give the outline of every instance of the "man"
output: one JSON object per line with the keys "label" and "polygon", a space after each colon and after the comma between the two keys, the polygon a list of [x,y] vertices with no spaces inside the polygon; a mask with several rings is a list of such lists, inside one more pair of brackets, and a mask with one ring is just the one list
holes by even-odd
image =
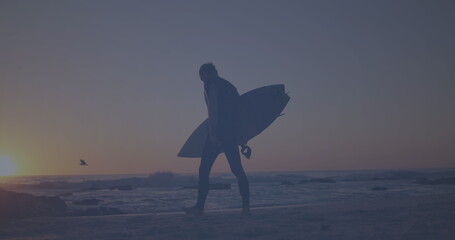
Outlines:
{"label": "man", "polygon": [[203,215],[205,202],[209,189],[209,179],[210,171],[217,157],[223,148],[231,169],[238,181],[239,189],[242,200],[242,215],[250,215],[249,198],[249,185],[247,177],[242,166],[236,136],[236,132],[238,127],[237,118],[237,112],[239,101],[239,94],[236,88],[226,80],[219,77],[215,67],[212,63],[202,64],[199,70],[199,75],[204,84],[204,93],[208,111],[209,131],[209,135],[206,141],[201,159],[199,170],[198,199],[195,207],[189,208],[184,208],[185,213],[193,215]]}

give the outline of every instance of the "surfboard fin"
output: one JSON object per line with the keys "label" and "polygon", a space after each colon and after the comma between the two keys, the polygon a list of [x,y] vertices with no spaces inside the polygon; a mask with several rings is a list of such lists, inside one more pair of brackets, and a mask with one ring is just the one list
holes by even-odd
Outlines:
{"label": "surfboard fin", "polygon": [[250,147],[246,145],[241,145],[241,153],[248,159],[250,159],[252,151]]}

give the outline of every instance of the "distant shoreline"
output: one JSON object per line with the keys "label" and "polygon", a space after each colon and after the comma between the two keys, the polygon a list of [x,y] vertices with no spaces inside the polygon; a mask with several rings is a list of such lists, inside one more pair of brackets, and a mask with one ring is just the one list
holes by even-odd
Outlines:
{"label": "distant shoreline", "polygon": [[[248,171],[247,174],[268,174],[291,173],[301,173],[324,172],[367,172],[390,171],[436,171],[455,170],[455,167],[449,167],[445,168],[395,168],[373,169],[350,169],[332,170],[299,170],[297,171],[293,170],[285,171],[287,170],[279,171]],[[4,176],[0,176],[0,180],[3,178],[17,178],[40,177],[77,177],[84,176],[88,177],[95,176],[147,176],[154,173],[159,172],[171,172],[176,174],[185,175],[197,175],[197,172],[177,172],[165,170],[162,170],[149,173],[113,173],[91,174],[66,174],[60,175],[56,174],[42,175],[22,175]],[[230,172],[220,172],[214,171],[210,173],[214,175],[223,174],[233,174]]]}

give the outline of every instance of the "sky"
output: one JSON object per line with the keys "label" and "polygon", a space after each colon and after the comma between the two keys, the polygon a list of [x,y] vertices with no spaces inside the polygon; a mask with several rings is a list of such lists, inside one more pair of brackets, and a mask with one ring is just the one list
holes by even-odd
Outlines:
{"label": "sky", "polygon": [[[455,4],[451,1],[175,1],[0,1],[0,160],[14,163],[16,175],[117,174],[151,173],[157,171],[196,173],[200,160],[176,157],[180,148],[191,133],[207,116],[202,83],[197,76],[200,65],[209,61],[215,64],[221,77],[233,83],[241,94],[264,85],[283,83],[291,99],[282,116],[249,143],[253,150],[252,159],[243,161],[246,172],[276,171],[436,168],[455,167],[455,27]],[[229,166],[221,154],[213,168],[213,172],[229,172]],[[78,166],[80,158],[87,160],[88,166]]]}

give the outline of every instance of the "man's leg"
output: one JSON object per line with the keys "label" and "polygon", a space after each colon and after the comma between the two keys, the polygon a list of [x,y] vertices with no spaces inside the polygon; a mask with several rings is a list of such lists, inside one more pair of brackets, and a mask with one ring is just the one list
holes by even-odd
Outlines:
{"label": "man's leg", "polygon": [[209,177],[211,169],[219,153],[219,148],[213,145],[209,137],[206,141],[201,159],[199,170],[198,196],[197,202],[195,207],[203,211],[204,209],[205,201],[208,194],[209,188]]}
{"label": "man's leg", "polygon": [[236,177],[238,181],[239,188],[240,194],[242,198],[242,206],[244,215],[249,215],[250,213],[249,206],[250,208],[249,197],[249,184],[248,179],[244,171],[241,161],[239,150],[237,144],[224,144],[223,147],[224,148],[226,157],[230,165],[231,171]]}

